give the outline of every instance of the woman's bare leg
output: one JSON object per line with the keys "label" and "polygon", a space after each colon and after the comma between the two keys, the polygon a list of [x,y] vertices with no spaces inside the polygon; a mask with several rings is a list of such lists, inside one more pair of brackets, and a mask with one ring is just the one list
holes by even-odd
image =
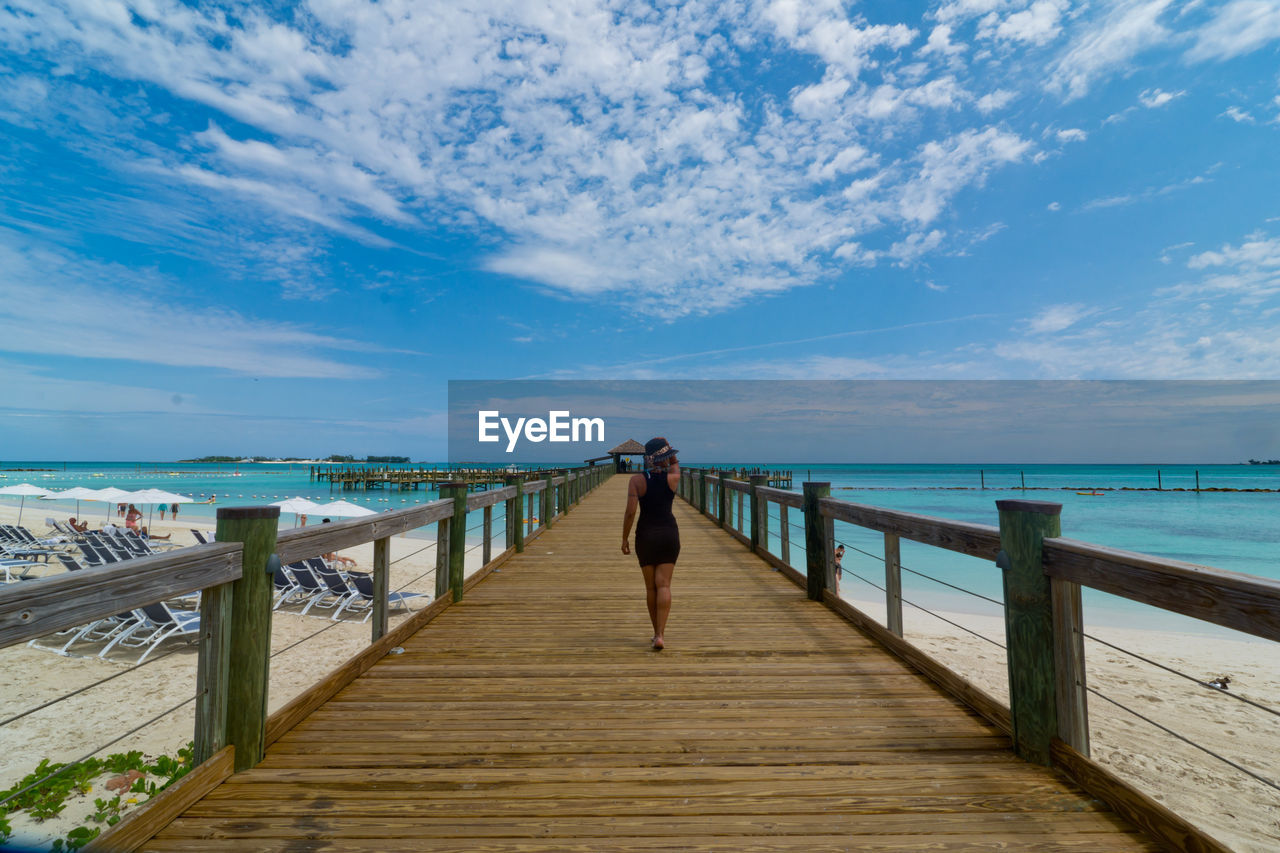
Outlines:
{"label": "woman's bare leg", "polygon": [[674,570],[674,563],[666,563],[655,566],[653,572],[653,585],[655,604],[653,611],[653,618],[655,633],[653,644],[654,648],[661,650],[664,646],[664,633],[671,606],[671,583]]}
{"label": "woman's bare leg", "polygon": [[651,565],[641,567],[645,582],[647,606],[654,632],[654,638],[658,633],[657,608],[657,598],[654,575],[656,566]]}

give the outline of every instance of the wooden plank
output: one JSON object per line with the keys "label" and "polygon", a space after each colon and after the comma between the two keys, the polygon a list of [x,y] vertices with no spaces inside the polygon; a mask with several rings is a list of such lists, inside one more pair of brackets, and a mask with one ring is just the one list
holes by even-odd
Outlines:
{"label": "wooden plank", "polygon": [[759,494],[769,500],[779,504],[784,507],[797,508],[801,508],[803,504],[803,498],[802,493],[765,486],[760,486],[758,489]]}
{"label": "wooden plank", "polygon": [[241,576],[241,546],[237,543],[216,543],[181,549],[163,555],[139,558],[120,563],[42,578],[38,581],[0,585],[0,648],[160,601],[236,580]]}
{"label": "wooden plank", "polygon": [[1044,571],[1051,576],[1271,640],[1280,640],[1280,580],[1259,577],[1062,538],[1051,538],[1044,541]]}
{"label": "wooden plank", "polygon": [[987,693],[945,667],[905,639],[898,637],[852,605],[828,591],[824,596],[824,602],[890,651],[937,684],[948,693],[971,707],[1003,732],[1012,734],[1012,725],[1008,708]]}
{"label": "wooden plank", "polygon": [[265,740],[268,746],[274,743],[313,711],[371,667],[388,652],[429,622],[452,603],[451,597],[445,596],[434,601],[429,605],[406,619],[380,639],[352,657],[327,674],[325,678],[313,685],[270,716],[266,721]]}
{"label": "wooden plank", "polygon": [[453,511],[453,501],[442,499],[406,509],[388,511],[374,515],[326,524],[281,531],[278,536],[276,552],[284,564],[347,548],[413,530],[450,517]]}
{"label": "wooden plank", "polygon": [[870,529],[897,535],[902,538],[994,561],[1000,549],[999,529],[993,526],[945,519],[843,501],[825,497],[820,503],[821,512],[831,518]]}
{"label": "wooden plank", "polygon": [[1073,749],[1063,741],[1056,739],[1051,743],[1052,760],[1084,789],[1106,803],[1125,819],[1174,850],[1190,853],[1230,853],[1231,849],[1158,802],[1137,790],[1111,772]]}
{"label": "wooden plank", "polygon": [[508,486],[501,489],[494,489],[470,494],[467,499],[467,508],[468,512],[487,507],[491,507],[515,496],[516,491],[514,486]]}
{"label": "wooden plank", "polygon": [[226,746],[169,787],[124,816],[122,820],[113,827],[108,828],[82,849],[88,853],[125,853],[138,849],[232,774],[234,766],[234,747]]}

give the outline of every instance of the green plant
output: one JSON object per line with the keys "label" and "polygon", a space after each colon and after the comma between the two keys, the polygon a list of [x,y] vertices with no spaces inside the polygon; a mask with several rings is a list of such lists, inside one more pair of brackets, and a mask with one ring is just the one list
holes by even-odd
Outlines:
{"label": "green plant", "polygon": [[119,753],[108,756],[102,762],[104,769],[114,774],[118,775],[126,773],[130,770],[143,770],[145,763],[142,752],[137,750],[126,753]]}
{"label": "green plant", "polygon": [[12,826],[7,820],[7,811],[0,809],[0,844],[8,840],[12,833]]}
{"label": "green plant", "polygon": [[92,827],[80,826],[69,831],[66,840],[66,850],[77,850],[83,847],[99,835],[102,830],[98,827]]}
{"label": "green plant", "polygon": [[95,798],[95,805],[97,811],[90,815],[89,819],[96,823],[106,822],[110,827],[120,820],[121,800],[119,795],[109,799]]}

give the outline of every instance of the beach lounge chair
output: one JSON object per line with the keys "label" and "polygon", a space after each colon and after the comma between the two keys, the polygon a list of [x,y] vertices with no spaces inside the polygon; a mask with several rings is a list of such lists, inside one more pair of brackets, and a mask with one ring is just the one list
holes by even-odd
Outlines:
{"label": "beach lounge chair", "polygon": [[215,541],[215,534],[211,533],[206,536],[202,531],[195,529],[190,529],[191,532],[196,540],[200,544],[209,544]]}
{"label": "beach lounge chair", "polygon": [[308,562],[315,574],[326,586],[332,596],[337,601],[324,607],[334,607],[332,619],[337,620],[342,612],[354,603],[362,600],[359,592],[336,570],[325,565],[322,559],[314,558]]}
{"label": "beach lounge chair", "polygon": [[309,561],[305,563],[299,563],[291,564],[290,569],[302,593],[307,596],[306,603],[301,612],[304,616],[313,608],[328,609],[336,607],[343,602],[349,593],[340,595],[333,592],[328,585],[319,580],[313,571],[314,564]]}
{"label": "beach lounge chair", "polygon": [[[20,559],[0,559],[0,565],[3,569],[5,583],[9,583],[24,580],[29,580],[36,579],[28,576],[29,571],[34,567],[45,564],[33,561]],[[22,572],[18,574],[12,573],[21,567]]]}
{"label": "beach lounge chair", "polygon": [[273,574],[274,597],[273,610],[279,609],[282,605],[291,600],[297,593],[301,592],[301,588],[290,571],[294,563],[289,566],[280,566],[276,568]]}
{"label": "beach lounge chair", "polygon": [[[372,604],[375,600],[373,584],[373,580],[370,574],[353,572],[348,574],[348,580],[356,590],[362,605],[357,607],[355,601],[349,603],[346,608],[349,612],[361,610],[365,610],[365,617],[360,621],[367,621],[373,612]],[[408,604],[408,600],[417,597],[425,597],[422,593],[390,592],[388,596],[388,602],[392,605],[398,605],[407,611],[412,611]],[[431,596],[426,594],[427,603],[431,601]]]}
{"label": "beach lounge chair", "polygon": [[117,645],[126,648],[145,648],[144,652],[134,663],[139,664],[166,639],[175,635],[194,637],[199,635],[200,617],[198,612],[171,609],[163,601],[138,608],[134,612],[138,617],[138,621],[126,630],[116,635],[98,655],[102,659]]}

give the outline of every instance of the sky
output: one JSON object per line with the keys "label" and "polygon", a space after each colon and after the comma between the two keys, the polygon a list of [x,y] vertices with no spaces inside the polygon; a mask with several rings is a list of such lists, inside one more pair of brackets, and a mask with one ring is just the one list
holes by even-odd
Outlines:
{"label": "sky", "polygon": [[1280,0],[942,0],[938,2],[488,2],[177,3],[170,0],[7,0],[0,17],[0,457],[19,459],[170,459],[204,454],[445,456],[449,379],[1280,379]]}

